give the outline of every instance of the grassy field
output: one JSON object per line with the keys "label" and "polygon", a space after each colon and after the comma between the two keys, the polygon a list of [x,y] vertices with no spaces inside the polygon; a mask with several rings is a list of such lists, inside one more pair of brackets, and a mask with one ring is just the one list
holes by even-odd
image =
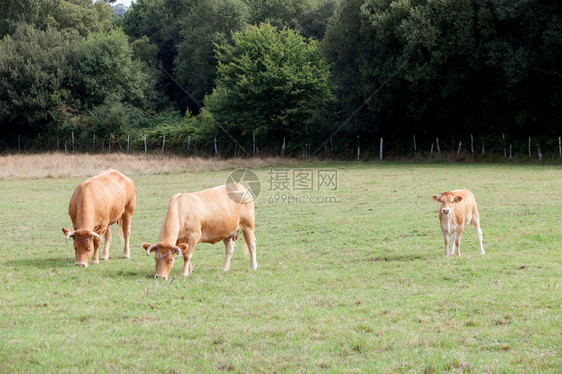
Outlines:
{"label": "grassy field", "polygon": [[[0,180],[0,371],[5,372],[313,372],[317,371],[340,372],[559,372],[562,365],[561,291],[562,259],[562,170],[561,166],[358,163],[307,164],[298,167],[339,170],[337,191],[297,192],[308,200],[299,204],[280,203],[269,185],[267,168],[257,170],[262,182],[262,191],[256,203],[259,270],[252,272],[238,242],[229,273],[220,272],[224,255],[224,245],[199,245],[194,255],[194,273],[187,278],[180,277],[181,263],[177,261],[167,281],[154,280],[154,260],[143,253],[141,243],[156,241],[168,200],[176,192],[194,191],[224,183],[230,170],[159,175],[131,174],[137,189],[137,209],[133,221],[131,260],[119,259],[123,247],[115,234],[109,261],[86,268],[75,268],[72,244],[65,245],[61,227],[71,225],[67,210],[69,198],[82,177]],[[454,188],[472,189],[479,204],[486,256],[479,256],[474,230],[469,226],[464,232],[460,258],[442,256],[443,244],[437,216],[438,207],[430,195]],[[309,200],[334,196],[337,201],[317,205]]]}

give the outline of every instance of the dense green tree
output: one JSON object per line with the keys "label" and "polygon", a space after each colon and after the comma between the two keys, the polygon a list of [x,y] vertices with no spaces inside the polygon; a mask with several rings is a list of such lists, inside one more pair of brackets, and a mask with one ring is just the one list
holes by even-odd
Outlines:
{"label": "dense green tree", "polygon": [[91,108],[104,103],[109,100],[115,102],[123,102],[140,105],[144,96],[144,92],[148,85],[147,76],[144,72],[142,62],[132,59],[132,49],[127,40],[127,36],[121,30],[114,30],[104,33],[93,33],[76,49],[74,66],[75,80],[72,88],[73,94],[81,101],[83,108]]}
{"label": "dense green tree", "polygon": [[107,30],[110,28],[113,13],[112,8],[102,1],[98,1],[94,3],[88,0],[72,0],[68,1],[64,0],[60,0],[57,7],[53,9],[45,21],[46,25],[61,31],[78,31],[82,36],[86,36],[92,32],[97,32]]}
{"label": "dense green tree", "polygon": [[307,40],[291,29],[280,30],[268,24],[257,26],[253,26],[233,36],[233,44],[222,46],[216,54],[219,61],[216,87],[206,99],[205,104],[219,126],[244,135],[250,134],[254,131],[266,141],[278,140],[281,136],[290,136],[294,140],[309,140],[309,136],[318,132],[311,120],[315,111],[323,109],[332,98],[332,87],[329,81],[329,69],[319,50],[317,42],[313,40]]}
{"label": "dense green tree", "polygon": [[240,0],[203,0],[197,4],[183,21],[183,26],[181,32],[182,40],[178,46],[178,55],[175,61],[175,74],[177,81],[190,93],[197,104],[191,102],[191,106],[195,106],[194,110],[199,110],[198,106],[206,94],[210,93],[214,85],[217,61],[215,55],[215,47],[231,43],[231,36],[233,32],[242,30],[246,27],[249,15],[247,6]]}
{"label": "dense green tree", "polygon": [[42,133],[53,133],[56,129],[57,119],[62,113],[72,109],[73,102],[70,88],[70,77],[72,73],[71,60],[72,51],[80,43],[81,39],[76,33],[64,35],[48,27],[45,31],[41,31],[32,26],[26,25],[20,25],[13,35],[9,35],[0,40],[0,104],[0,132],[4,135],[13,133],[35,135]]}

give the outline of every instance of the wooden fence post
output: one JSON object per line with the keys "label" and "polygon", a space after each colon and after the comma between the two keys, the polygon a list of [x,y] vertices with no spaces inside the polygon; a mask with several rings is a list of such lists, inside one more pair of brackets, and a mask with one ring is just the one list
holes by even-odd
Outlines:
{"label": "wooden fence post", "polygon": [[214,140],[214,144],[215,156],[219,155],[218,154],[218,151],[217,140],[215,136]]}
{"label": "wooden fence post", "polygon": [[528,153],[530,159],[531,157],[531,137],[529,137],[528,144]]}
{"label": "wooden fence post", "polygon": [[485,143],[482,143],[482,155],[485,155]]}
{"label": "wooden fence post", "polygon": [[432,156],[434,147],[434,143],[431,144],[430,156]]}
{"label": "wooden fence post", "polygon": [[286,143],[286,139],[284,136],[281,150],[281,153],[280,155],[283,159],[285,155],[285,147]]}
{"label": "wooden fence post", "polygon": [[474,157],[474,141],[472,133],[470,134],[471,142],[471,153]]}
{"label": "wooden fence post", "polygon": [[189,154],[190,149],[190,145],[191,137],[192,136],[188,135],[187,151]]}
{"label": "wooden fence post", "polygon": [[383,159],[383,139],[381,136],[380,141],[380,146],[379,155],[380,153],[379,158],[381,162]]}
{"label": "wooden fence post", "polygon": [[18,134],[18,152],[21,152],[21,136],[22,135]]}
{"label": "wooden fence post", "polygon": [[438,153],[441,154],[441,152],[439,143],[439,139],[440,138],[436,137],[436,145]]}
{"label": "wooden fence post", "polygon": [[161,152],[164,153],[165,149],[165,142],[166,136],[164,132],[163,137],[162,149]]}
{"label": "wooden fence post", "polygon": [[146,134],[143,135],[144,141],[144,149],[146,155],[147,152],[147,145]]}
{"label": "wooden fence post", "polygon": [[538,156],[539,162],[542,158],[542,155],[540,147],[540,145],[538,145]]}
{"label": "wooden fence post", "polygon": [[360,138],[358,134],[357,136],[357,153],[356,158],[358,162],[360,159]]}
{"label": "wooden fence post", "polygon": [[559,157],[562,157],[562,143],[560,135],[558,139],[559,141]]}
{"label": "wooden fence post", "polygon": [[127,135],[127,153],[129,153],[130,147],[130,135]]}
{"label": "wooden fence post", "polygon": [[254,157],[256,153],[256,144],[255,133],[255,129],[253,132],[253,153]]}
{"label": "wooden fence post", "polygon": [[413,138],[414,154],[415,156],[417,153],[416,138],[414,133]]}
{"label": "wooden fence post", "polygon": [[457,153],[456,156],[458,159],[459,155],[461,149],[462,141],[459,142]]}
{"label": "wooden fence post", "polygon": [[96,143],[95,140],[95,132],[93,135],[93,152],[95,152]]}
{"label": "wooden fence post", "polygon": [[512,145],[510,142],[509,149],[509,158],[512,159]]}
{"label": "wooden fence post", "polygon": [[75,142],[74,131],[71,132],[72,144],[72,153],[76,152],[75,151]]}

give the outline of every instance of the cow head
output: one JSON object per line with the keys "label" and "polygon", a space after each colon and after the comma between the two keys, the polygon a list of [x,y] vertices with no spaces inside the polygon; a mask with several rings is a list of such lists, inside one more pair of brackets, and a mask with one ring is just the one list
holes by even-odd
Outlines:
{"label": "cow head", "polygon": [[101,239],[100,235],[92,231],[85,229],[81,229],[74,231],[68,229],[63,227],[62,230],[65,236],[67,241],[72,238],[74,242],[75,256],[75,265],[82,267],[88,267],[89,259],[94,248],[94,241],[100,241]]}
{"label": "cow head", "polygon": [[441,207],[440,212],[446,215],[452,213],[453,209],[455,203],[462,201],[462,196],[454,195],[453,192],[447,191],[440,194],[436,194],[432,196],[432,199],[439,203],[441,203]]}
{"label": "cow head", "polygon": [[188,244],[182,243],[177,246],[163,242],[152,245],[145,243],[142,246],[148,256],[153,252],[155,253],[155,265],[156,267],[155,278],[166,279],[171,271],[175,259],[179,258],[180,255],[188,249]]}

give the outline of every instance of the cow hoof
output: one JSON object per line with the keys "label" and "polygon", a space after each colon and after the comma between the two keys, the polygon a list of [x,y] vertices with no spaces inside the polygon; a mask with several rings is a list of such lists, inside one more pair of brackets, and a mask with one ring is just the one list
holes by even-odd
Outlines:
{"label": "cow hoof", "polygon": [[183,277],[186,277],[190,274],[186,273],[181,273],[182,278]]}
{"label": "cow hoof", "polygon": [[103,261],[107,261],[109,257],[101,257],[102,262]]}
{"label": "cow hoof", "polygon": [[251,266],[251,268],[249,269],[253,270],[257,270],[258,266],[256,264],[255,266]]}
{"label": "cow hoof", "polygon": [[225,272],[229,270],[229,268],[226,268],[224,267],[220,269],[224,272]]}
{"label": "cow hoof", "polygon": [[128,254],[124,254],[122,258],[125,259],[129,259],[130,257],[130,255]]}
{"label": "cow hoof", "polygon": [[92,264],[95,265],[99,265],[99,261],[94,260],[93,262],[92,260]]}

